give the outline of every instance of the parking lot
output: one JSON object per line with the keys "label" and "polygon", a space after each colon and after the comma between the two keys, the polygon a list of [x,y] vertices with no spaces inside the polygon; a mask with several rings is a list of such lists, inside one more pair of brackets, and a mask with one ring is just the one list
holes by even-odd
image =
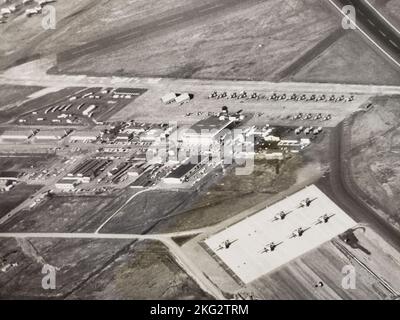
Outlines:
{"label": "parking lot", "polygon": [[[125,93],[119,89],[111,88],[104,88],[96,87],[79,90],[59,100],[53,102],[44,106],[38,103],[37,109],[28,113],[21,115],[16,121],[17,124],[24,125],[59,125],[63,126],[68,125],[97,125],[105,122],[115,113],[122,109],[146,91],[145,89],[127,89]],[[35,101],[30,101],[31,105]]]}

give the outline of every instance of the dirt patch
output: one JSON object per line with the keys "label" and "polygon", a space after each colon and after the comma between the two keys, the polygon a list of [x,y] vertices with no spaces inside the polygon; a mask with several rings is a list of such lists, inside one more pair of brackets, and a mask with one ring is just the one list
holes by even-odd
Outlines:
{"label": "dirt patch", "polygon": [[352,120],[351,133],[351,149],[350,154],[351,172],[355,182],[370,198],[373,202],[377,202],[381,208],[385,209],[385,218],[395,225],[400,226],[400,217],[398,209],[400,206],[400,167],[398,138],[400,134],[400,97],[389,97],[375,99],[374,106],[366,112],[360,112],[356,114]]}

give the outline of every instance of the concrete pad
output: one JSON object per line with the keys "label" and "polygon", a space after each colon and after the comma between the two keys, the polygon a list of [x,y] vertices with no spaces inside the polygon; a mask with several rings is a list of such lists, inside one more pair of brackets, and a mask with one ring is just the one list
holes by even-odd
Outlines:
{"label": "concrete pad", "polygon": [[[265,274],[270,272],[297,257],[319,246],[358,224],[353,220],[321,191],[316,186],[312,185],[240,222],[214,235],[205,241],[210,248],[244,283],[248,283]],[[292,232],[301,226],[305,231],[301,237],[292,237]],[[264,252],[264,246],[273,241],[278,246],[272,251]],[[276,214],[282,211],[289,212],[283,220],[275,220]],[[318,218],[325,214],[330,217],[327,223],[318,223]],[[300,207],[300,203],[307,198],[313,200],[309,206]],[[224,245],[226,239],[231,243],[227,250]]]}

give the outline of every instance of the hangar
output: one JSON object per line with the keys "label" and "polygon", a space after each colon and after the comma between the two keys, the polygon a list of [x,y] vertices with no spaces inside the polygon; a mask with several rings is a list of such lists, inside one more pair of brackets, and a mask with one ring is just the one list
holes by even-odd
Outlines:
{"label": "hangar", "polygon": [[34,134],[35,133],[31,130],[7,130],[1,134],[0,138],[4,140],[19,140],[19,141],[23,140],[27,140],[33,136]]}
{"label": "hangar", "polygon": [[182,138],[183,142],[186,146],[190,146],[201,147],[206,148],[216,142],[219,142],[219,140],[223,135],[225,129],[230,129],[234,123],[234,121],[227,119],[220,120],[218,117],[213,116],[205,119],[201,120],[190,127],[184,134]]}
{"label": "hangar", "polygon": [[92,130],[88,130],[84,131],[77,131],[70,135],[69,140],[72,142],[91,142],[95,141],[100,137],[101,133],[100,131]]}
{"label": "hangar", "polygon": [[35,135],[35,140],[60,140],[67,136],[68,134],[69,133],[65,130],[42,130]]}

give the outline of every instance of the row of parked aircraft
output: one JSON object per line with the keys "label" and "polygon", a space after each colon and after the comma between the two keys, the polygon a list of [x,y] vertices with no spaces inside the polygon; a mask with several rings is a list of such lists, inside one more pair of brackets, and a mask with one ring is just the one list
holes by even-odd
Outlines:
{"label": "row of parked aircraft", "polygon": [[[298,238],[302,237],[305,232],[311,228],[311,226],[306,228],[301,227],[297,228],[290,234],[289,239]],[[270,242],[266,244],[262,251],[260,252],[261,254],[275,251],[278,246],[284,242],[282,241],[278,243],[274,242]],[[327,213],[320,216],[314,224],[314,225],[325,224],[329,222],[329,220],[336,214],[327,214]],[[230,240],[229,239],[222,242],[219,246],[216,251],[229,249],[232,245],[240,239]],[[294,210],[289,211],[281,211],[276,214],[271,222],[283,220],[290,214],[294,212]],[[318,198],[311,199],[307,198],[302,200],[296,208],[297,209],[308,207],[310,207],[313,201],[314,201]]]}

